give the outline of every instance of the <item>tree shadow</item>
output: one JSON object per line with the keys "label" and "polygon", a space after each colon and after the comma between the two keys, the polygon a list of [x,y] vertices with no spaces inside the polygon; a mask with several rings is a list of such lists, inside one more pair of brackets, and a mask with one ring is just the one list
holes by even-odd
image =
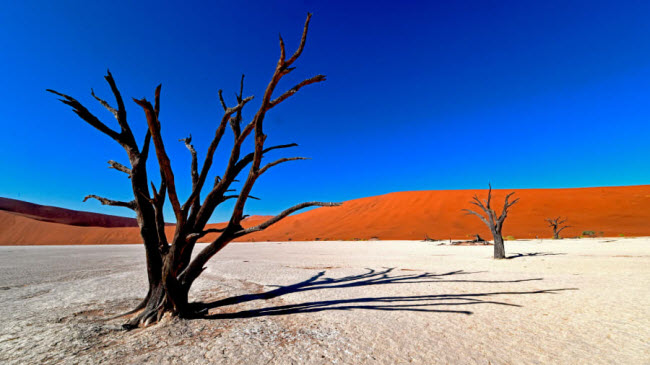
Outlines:
{"label": "tree shadow", "polygon": [[507,257],[505,258],[508,259],[513,259],[523,257],[530,257],[545,256],[566,255],[566,253],[562,253],[542,252],[534,252],[530,253],[514,253],[514,254]]}
{"label": "tree shadow", "polygon": [[323,290],[393,284],[448,283],[515,283],[544,280],[540,278],[534,278],[511,280],[471,280],[454,277],[482,272],[468,272],[461,270],[438,274],[429,273],[417,274],[403,274],[391,275],[395,268],[386,268],[382,270],[367,269],[366,273],[338,278],[327,278],[324,270],[302,282],[285,286],[279,286],[275,289],[260,293],[235,296],[206,303],[198,302],[192,304],[193,312],[202,318],[211,319],[244,318],[318,312],[329,310],[339,311],[348,310],[371,310],[451,313],[471,315],[473,311],[449,309],[433,309],[438,306],[462,306],[482,304],[489,304],[516,307],[520,305],[494,300],[493,297],[509,295],[552,294],[567,290],[578,290],[574,288],[570,288],[524,291],[501,291],[478,293],[446,294],[406,296],[385,296],[327,300],[275,306],[232,312],[228,310],[220,313],[208,314],[209,310],[257,300],[268,300],[289,294],[315,290]]}

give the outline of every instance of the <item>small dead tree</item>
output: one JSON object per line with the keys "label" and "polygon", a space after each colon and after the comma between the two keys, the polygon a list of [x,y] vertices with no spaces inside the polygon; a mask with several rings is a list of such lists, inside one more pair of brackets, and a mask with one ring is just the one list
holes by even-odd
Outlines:
{"label": "small dead tree", "polygon": [[[116,118],[120,131],[114,130],[102,122],[73,97],[53,90],[47,90],[61,97],[60,101],[70,106],[79,117],[121,145],[128,156],[130,167],[111,160],[109,166],[126,174],[130,179],[134,198],[130,201],[117,201],[94,195],[87,196],[84,200],[95,198],[104,205],[121,206],[135,211],[145,249],[149,288],[146,298],[130,314],[140,312],[125,324],[126,329],[158,322],[164,314],[186,317],[195,316],[188,302],[188,293],[193,283],[203,271],[208,260],[233,240],[265,229],[296,211],[309,207],[340,205],[336,203],[308,202],[288,208],[276,216],[256,226],[244,228],[242,224],[246,202],[253,198],[250,193],[257,180],[271,168],[285,162],[305,159],[301,157],[282,158],[262,165],[263,158],[271,151],[294,147],[295,143],[266,147],[263,125],[266,113],[307,85],[325,81],[325,75],[316,75],[297,84],[274,99],[273,93],[281,79],[295,69],[292,65],[300,57],[305,45],[311,14],[308,14],[299,45],[294,54],[287,58],[283,38],[279,38],[280,56],[270,81],[264,92],[259,109],[248,124],[242,125],[242,110],[254,97],[243,97],[244,75],[242,79],[236,105],[228,107],[219,89],[220,101],[224,111],[208,149],[203,164],[199,170],[197,152],[191,143],[191,136],[183,140],[191,155],[191,192],[185,202],[181,202],[177,194],[175,178],[161,133],[160,110],[160,84],[155,90],[153,106],[147,99],[132,99],[143,110],[149,127],[140,147],[129,125],[123,99],[110,72],[105,77],[115,98],[116,108],[91,92],[92,96]],[[206,183],[213,161],[213,156],[229,125],[233,135],[233,144],[225,171],[211,184]],[[229,223],[222,229],[207,229],[206,224],[217,206],[230,199],[235,200]],[[160,186],[149,185],[147,162],[152,142],[161,177]],[[170,201],[176,220],[174,237],[166,237],[163,208],[166,197]],[[220,233],[217,238],[192,258],[196,242],[208,234]],[[239,194],[232,194],[231,184],[247,169]],[[253,139],[254,151],[242,156],[241,147],[250,135]],[[207,193],[201,202],[201,194],[207,184]]]}
{"label": "small dead tree", "polygon": [[499,217],[491,206],[491,197],[492,189],[490,183],[489,187],[487,200],[482,201],[475,195],[470,203],[479,207],[488,216],[486,217],[470,209],[462,209],[468,214],[474,215],[478,217],[489,227],[494,239],[494,259],[505,259],[505,254],[504,243],[502,233],[503,224],[507,216],[510,207],[519,201],[519,197],[510,203],[509,198],[515,193],[513,192],[506,195],[503,209]]}
{"label": "small dead tree", "polygon": [[478,243],[484,243],[488,242],[484,240],[479,234],[475,234],[475,240],[474,238],[473,242]]}
{"label": "small dead tree", "polygon": [[569,219],[567,218],[563,218],[559,216],[555,218],[546,218],[545,220],[553,230],[553,238],[556,239],[560,239],[560,235],[559,237],[560,232],[566,228],[571,227],[572,226],[566,225],[563,224]]}

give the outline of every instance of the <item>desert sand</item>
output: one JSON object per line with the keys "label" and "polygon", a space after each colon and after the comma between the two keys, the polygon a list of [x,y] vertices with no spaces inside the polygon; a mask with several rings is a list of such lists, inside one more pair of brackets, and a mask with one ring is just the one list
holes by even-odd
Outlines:
{"label": "desert sand", "polygon": [[650,238],[619,238],[515,241],[505,244],[510,260],[492,260],[492,246],[450,246],[414,241],[350,242],[233,243],[216,255],[191,292],[193,299],[208,302],[210,319],[189,320],[167,319],[153,327],[125,332],[119,328],[124,319],[104,320],[135,305],[145,293],[146,282],[143,250],[140,245],[17,247],[0,247],[0,314],[4,320],[0,330],[0,363],[14,364],[37,363],[93,364],[102,362],[126,364],[155,363],[292,364],[388,364],[405,363],[436,364],[650,364]]}
{"label": "desert sand", "polygon": [[[141,244],[142,241],[138,227],[98,227],[78,226],[42,221],[5,211],[0,211],[0,245],[83,245],[106,244]],[[242,223],[244,227],[260,224],[269,217],[263,216],[253,216],[245,219]],[[175,227],[170,225],[165,227],[168,237],[173,237]],[[210,224],[207,228],[222,228],[224,224]],[[212,235],[206,235],[207,239],[216,236]]]}
{"label": "desert sand", "polygon": [[[423,239],[425,235],[439,239],[467,239],[477,233],[489,240],[490,234],[486,226],[476,217],[465,215],[460,209],[474,207],[468,203],[474,194],[485,197],[487,190],[448,190],[401,192],[347,201],[340,207],[318,209],[291,216],[264,231],[243,237],[247,241],[294,241],[370,239],[374,237],[384,240],[407,239]],[[562,232],[563,237],[578,237],[584,231],[593,231],[599,235],[608,237],[627,236],[650,236],[650,185],[636,186],[560,189],[514,189],[521,202],[512,207],[502,234],[516,238],[551,237],[551,231],[544,220],[548,217],[565,216],[570,227]],[[134,222],[120,220],[112,223],[110,216],[101,220],[97,214],[71,211],[53,207],[36,206],[28,203],[13,201],[13,205],[0,203],[0,245],[83,244],[113,244],[142,242],[137,228],[123,226]],[[512,190],[494,190],[494,207],[500,213],[503,196]],[[269,217],[251,216],[244,223],[245,227],[258,224]],[[173,226],[168,226],[168,235],[173,235]],[[207,235],[204,240],[208,242],[216,236]],[[92,227],[80,227],[91,223]],[[221,227],[219,223],[210,227]]]}
{"label": "desert sand", "polygon": [[132,218],[88,212],[77,211],[58,207],[46,206],[18,200],[0,197],[0,211],[12,212],[16,215],[25,217],[40,221],[56,223],[77,226],[110,227],[138,227],[137,220]]}
{"label": "desert sand", "polygon": [[[478,208],[468,203],[475,194],[484,199],[488,196],[486,190],[452,190],[399,192],[348,201],[340,207],[319,209],[292,216],[262,232],[244,239],[261,241],[268,240],[329,240],[368,239],[374,237],[384,240],[423,239],[425,234],[435,239],[468,238],[477,233],[487,239],[491,238],[489,230],[477,217],[465,215],[461,210],[465,208]],[[511,208],[503,229],[503,235],[518,238],[552,237],[551,232],[544,219],[548,217],[564,216],[569,218],[568,223],[571,227],[562,232],[564,237],[575,237],[587,230],[601,233],[605,236],[646,236],[650,235],[650,185],[638,186],[558,189],[527,189],[493,190],[493,206],[497,212],[501,212],[505,195],[513,190],[521,201]]]}

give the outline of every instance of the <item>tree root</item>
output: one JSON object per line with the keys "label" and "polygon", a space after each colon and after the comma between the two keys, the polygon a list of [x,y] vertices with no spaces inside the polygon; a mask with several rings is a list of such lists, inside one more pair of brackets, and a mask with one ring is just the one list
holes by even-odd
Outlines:
{"label": "tree root", "polygon": [[111,320],[131,315],[145,308],[148,300],[148,298],[147,297],[142,300],[140,304],[139,304],[133,309],[124,313],[113,316],[105,319],[106,321]]}
{"label": "tree root", "polygon": [[136,316],[132,318],[121,326],[126,330],[130,330],[141,327],[147,327],[160,321],[166,313],[180,316],[181,314],[174,310],[172,303],[166,294],[163,294],[161,298],[157,300],[150,299],[147,303],[144,310]]}

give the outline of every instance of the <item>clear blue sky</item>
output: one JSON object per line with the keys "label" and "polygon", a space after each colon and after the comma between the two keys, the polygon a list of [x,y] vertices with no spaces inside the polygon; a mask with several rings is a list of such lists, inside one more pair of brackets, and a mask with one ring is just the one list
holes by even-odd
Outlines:
{"label": "clear blue sky", "polygon": [[[285,152],[313,158],[307,161],[284,164],[260,179],[253,193],[263,201],[249,203],[248,214],[272,214],[303,200],[339,201],[397,191],[416,190],[485,188],[489,180],[496,188],[546,188],[650,184],[650,2],[644,1],[380,1],[351,3],[344,1],[215,1],[187,5],[163,1],[4,1],[0,7],[0,35],[1,113],[0,196],[103,213],[129,215],[129,210],[80,201],[87,193],[130,200],[129,179],[106,166],[110,158],[127,164],[124,151],[111,140],[82,121],[44,89],[51,88],[75,96],[112,127],[116,121],[90,97],[90,88],[111,101],[110,92],[102,77],[109,67],[125,97],[152,97],[155,85],[163,83],[161,121],[181,195],[187,197],[190,181],[188,153],[177,140],[191,133],[202,157],[221,115],[216,92],[221,87],[232,102],[241,72],[246,74],[245,94],[260,97],[277,61],[279,31],[292,51],[296,47],[307,11],[314,12],[307,46],[296,70],[277,90],[285,90],[301,79],[320,73],[328,75],[326,83],[310,86],[271,112],[265,124],[269,144],[297,142],[301,147]],[[142,139],[145,124],[142,111],[130,100],[127,105],[131,125]],[[214,221],[225,219],[228,209],[217,210]],[[223,157],[228,151],[221,149],[216,158]]]}

